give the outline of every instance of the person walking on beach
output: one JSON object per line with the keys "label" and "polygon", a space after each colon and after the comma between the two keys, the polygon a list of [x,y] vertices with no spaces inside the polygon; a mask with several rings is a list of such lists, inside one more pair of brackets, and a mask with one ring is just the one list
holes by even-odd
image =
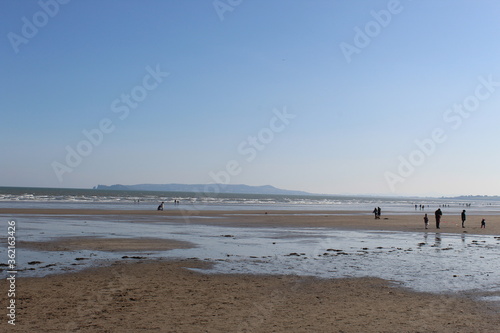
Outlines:
{"label": "person walking on beach", "polygon": [[381,208],[379,207],[377,207],[377,211],[378,219],[380,219],[381,215]]}
{"label": "person walking on beach", "polygon": [[428,221],[429,221],[427,214],[425,214],[423,220],[424,218],[425,229],[428,229],[428,223],[429,225]]}
{"label": "person walking on beach", "polygon": [[435,211],[436,228],[439,229],[440,229],[440,221],[442,214],[442,212],[440,208],[437,208],[439,209]]}
{"label": "person walking on beach", "polygon": [[164,202],[160,202],[162,203],[158,206],[157,210],[159,211],[163,211],[164,207]]}
{"label": "person walking on beach", "polygon": [[375,207],[372,213],[374,213],[375,219],[379,219],[380,218],[378,213],[378,209],[376,208]]}
{"label": "person walking on beach", "polygon": [[466,210],[463,210],[461,214],[462,226],[462,228],[465,228],[465,224],[464,226],[466,219]]}
{"label": "person walking on beach", "polygon": [[481,224],[481,228],[485,228],[486,227],[486,223],[485,219],[482,219]]}

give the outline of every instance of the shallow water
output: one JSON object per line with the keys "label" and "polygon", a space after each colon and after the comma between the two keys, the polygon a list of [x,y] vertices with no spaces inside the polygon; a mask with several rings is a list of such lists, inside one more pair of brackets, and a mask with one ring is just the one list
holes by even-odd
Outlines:
{"label": "shallow water", "polygon": [[[166,251],[124,252],[80,251],[60,253],[17,248],[18,277],[38,276],[82,269],[120,259],[124,256],[137,256],[141,258],[196,258],[217,263],[207,273],[233,273],[310,275],[325,278],[356,277],[379,277],[418,291],[441,293],[470,292],[480,294],[490,301],[498,301],[500,294],[500,237],[427,232],[415,233],[408,232],[364,231],[339,230],[328,228],[247,228],[212,226],[184,223],[176,219],[167,219],[163,222],[147,223],[137,223],[137,217],[130,218],[122,216],[119,223],[111,216],[75,217],[64,216],[52,217],[27,216],[16,218],[17,228],[16,241],[50,241],[56,238],[82,236],[116,238],[129,238],[144,237],[174,239],[196,243],[196,248]],[[2,254],[7,242],[3,237],[1,242]]]}

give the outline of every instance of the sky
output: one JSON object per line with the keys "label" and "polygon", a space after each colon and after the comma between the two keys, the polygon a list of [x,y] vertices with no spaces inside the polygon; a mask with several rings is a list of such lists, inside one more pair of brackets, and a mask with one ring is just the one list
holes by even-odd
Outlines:
{"label": "sky", "polygon": [[204,0],[194,1],[152,0],[48,0],[32,1],[5,0],[0,2],[0,141],[0,186],[90,188],[97,185],[159,183],[272,185],[279,188],[329,194],[419,195],[500,195],[499,127],[500,123],[500,45],[498,41],[500,2],[493,0],[350,1],[332,0]]}

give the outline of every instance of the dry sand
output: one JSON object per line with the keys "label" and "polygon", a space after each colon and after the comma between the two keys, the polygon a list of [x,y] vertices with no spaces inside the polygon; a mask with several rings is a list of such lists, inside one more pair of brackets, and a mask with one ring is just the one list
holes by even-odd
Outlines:
{"label": "dry sand", "polygon": [[[291,276],[208,275],[188,270],[184,267],[204,268],[208,263],[187,260],[183,261],[153,261],[118,262],[111,266],[74,273],[49,276],[44,278],[18,278],[16,288],[17,313],[16,326],[8,325],[5,314],[1,324],[2,331],[23,332],[499,332],[500,321],[499,309],[492,303],[477,302],[465,297],[418,293],[395,287],[380,279],[344,279],[324,280]],[[195,212],[213,219],[185,219],[186,223],[205,223],[241,226],[315,226],[379,230],[424,231],[421,216],[392,215],[376,221],[371,215],[352,215],[346,216],[331,212],[307,212],[314,215],[294,215],[298,212]],[[191,244],[167,241],[137,240],[133,243],[126,239],[116,240],[106,249],[98,239],[75,238],[49,244],[35,244],[40,248],[51,245],[55,250],[88,249],[99,247],[104,250],[136,249],[150,250],[158,246],[165,248],[186,247]],[[485,217],[488,222],[487,229],[479,229],[480,217],[469,216],[466,229],[459,227],[459,216],[449,217],[444,216],[441,232],[499,234],[500,216]],[[16,214],[77,215],[137,215],[150,216],[152,221],[182,214],[182,212],[76,211],[40,211],[16,210]],[[8,285],[4,278],[0,283],[1,294],[6,296]],[[15,214],[2,209],[0,214]]]}
{"label": "dry sand", "polygon": [[[498,332],[500,317],[488,305],[477,303],[465,298],[411,292],[398,288],[390,287],[385,281],[377,279],[348,279],[324,280],[286,276],[206,275],[186,270],[182,267],[204,267],[203,263],[191,261],[178,262],[155,262],[121,263],[108,267],[43,278],[27,278],[18,280],[18,319],[15,327],[8,327],[8,331],[19,332],[375,332]],[[2,280],[2,291],[6,283]],[[8,326],[4,318],[3,327]]]}

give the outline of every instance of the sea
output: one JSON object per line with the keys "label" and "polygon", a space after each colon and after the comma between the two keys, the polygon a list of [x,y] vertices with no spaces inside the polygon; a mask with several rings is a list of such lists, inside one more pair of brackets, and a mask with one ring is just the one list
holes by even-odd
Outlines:
{"label": "sea", "polygon": [[447,212],[451,214],[459,213],[465,208],[469,214],[478,213],[488,215],[500,215],[500,200],[477,199],[473,197],[465,199],[442,198],[406,197],[350,196],[344,195],[288,195],[205,193],[143,191],[109,190],[58,188],[12,187],[0,187],[0,208],[64,209],[148,210],[154,210],[161,202],[165,202],[165,210],[173,209],[180,210],[262,210],[321,211],[351,211],[371,213],[375,207],[381,207],[384,213],[403,214],[413,214],[423,206],[427,212],[438,207],[446,207]]}

